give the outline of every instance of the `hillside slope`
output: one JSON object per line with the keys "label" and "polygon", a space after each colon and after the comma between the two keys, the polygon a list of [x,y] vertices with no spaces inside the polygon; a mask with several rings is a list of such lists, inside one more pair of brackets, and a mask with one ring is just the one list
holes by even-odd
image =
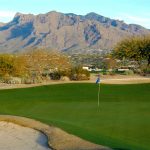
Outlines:
{"label": "hillside slope", "polygon": [[91,52],[95,50],[106,49],[112,49],[115,44],[120,40],[124,38],[129,36],[136,35],[149,34],[150,30],[146,29],[141,26],[132,24],[128,25],[122,21],[112,19],[99,15],[95,13],[90,13],[84,16],[73,14],[65,14],[53,11],[45,14],[34,15],[30,14],[25,14],[17,13],[14,17],[12,21],[4,25],[0,26],[0,52],[15,52],[32,47],[41,47],[60,50],[70,52],[72,53],[81,52],[81,53],[86,51]]}

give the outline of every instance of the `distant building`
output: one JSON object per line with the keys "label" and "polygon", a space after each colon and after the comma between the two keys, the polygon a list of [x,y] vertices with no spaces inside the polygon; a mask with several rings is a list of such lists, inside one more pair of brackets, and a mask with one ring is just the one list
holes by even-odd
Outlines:
{"label": "distant building", "polygon": [[93,66],[83,66],[82,68],[85,70],[90,71],[88,72],[95,71],[102,71],[102,69],[96,68]]}
{"label": "distant building", "polygon": [[118,71],[128,71],[136,68],[136,66],[134,65],[129,65],[127,66],[120,66],[122,67],[118,68]]}

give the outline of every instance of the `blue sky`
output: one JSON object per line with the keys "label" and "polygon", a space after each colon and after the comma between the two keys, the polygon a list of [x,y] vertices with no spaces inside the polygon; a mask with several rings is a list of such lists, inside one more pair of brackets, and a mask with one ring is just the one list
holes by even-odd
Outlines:
{"label": "blue sky", "polygon": [[66,13],[74,13],[82,15],[84,15],[90,12],[95,12],[101,15],[115,19],[117,19],[125,21],[126,23],[130,23],[139,24],[150,29],[150,0],[0,0],[0,22],[7,22],[11,20],[15,14],[16,12],[37,14],[42,13],[44,13],[55,10],[56,11]]}

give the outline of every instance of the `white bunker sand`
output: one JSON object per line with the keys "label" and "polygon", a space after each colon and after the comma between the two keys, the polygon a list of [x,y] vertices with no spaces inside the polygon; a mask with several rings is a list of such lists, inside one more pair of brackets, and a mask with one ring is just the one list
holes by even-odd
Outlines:
{"label": "white bunker sand", "polygon": [[50,148],[48,148],[48,141],[46,136],[40,132],[36,130],[29,128],[18,125],[10,122],[0,121],[0,150],[50,150]]}

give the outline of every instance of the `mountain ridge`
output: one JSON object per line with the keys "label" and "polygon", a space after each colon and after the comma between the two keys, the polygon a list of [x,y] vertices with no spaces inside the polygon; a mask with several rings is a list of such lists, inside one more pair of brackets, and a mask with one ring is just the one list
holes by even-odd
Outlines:
{"label": "mountain ridge", "polygon": [[130,36],[150,34],[150,30],[143,27],[139,25],[133,24],[127,24],[123,21],[108,18],[92,12],[85,15],[78,15],[71,13],[61,13],[54,11],[52,11],[45,14],[37,14],[39,15],[16,13],[13,20],[8,23],[0,25],[0,52],[9,52],[11,53],[21,51],[25,49],[28,49],[32,47],[41,47],[51,49],[57,49],[61,51],[69,52],[74,53],[81,53],[86,51],[90,52],[101,49],[108,50],[112,49],[115,44],[122,39]]}

